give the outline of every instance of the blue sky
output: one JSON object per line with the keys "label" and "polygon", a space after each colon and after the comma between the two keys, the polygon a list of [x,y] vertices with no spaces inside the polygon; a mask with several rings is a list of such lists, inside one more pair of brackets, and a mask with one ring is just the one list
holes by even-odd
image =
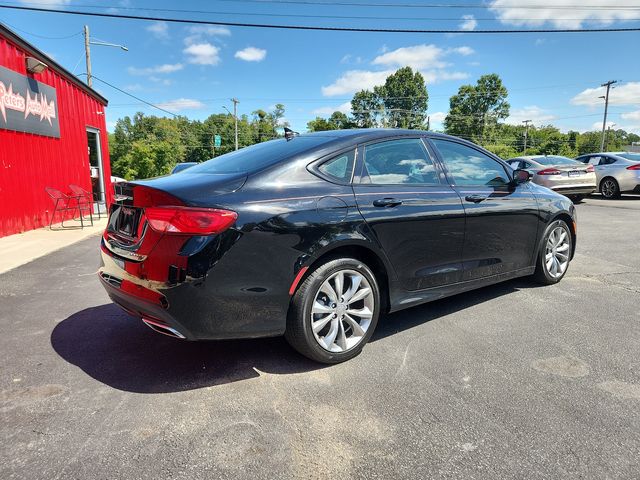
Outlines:
{"label": "blue sky", "polygon": [[[618,127],[640,134],[640,33],[537,34],[505,35],[350,33],[215,27],[0,10],[0,20],[78,75],[85,71],[82,35],[60,38],[80,32],[87,23],[95,39],[127,45],[129,52],[107,47],[92,46],[93,74],[137,96],[195,120],[232,108],[229,97],[239,98],[239,114],[249,114],[257,108],[270,109],[276,102],[285,104],[287,119],[295,130],[304,131],[308,121],[341,108],[345,113],[354,91],[383,82],[386,74],[407,64],[420,70],[427,81],[432,124],[437,129],[447,110],[449,97],[463,84],[474,83],[481,74],[499,73],[508,89],[513,124],[529,118],[537,125],[552,123],[563,130],[574,129],[582,131],[601,128],[603,104],[600,84],[612,78],[620,82],[610,96],[610,121]],[[565,28],[640,25],[640,4],[631,0],[618,0],[612,9],[603,9],[611,0],[527,0],[525,10],[520,0],[451,0],[432,2],[413,0],[386,3],[467,5],[463,8],[380,7],[286,3],[247,0],[185,1],[180,2],[137,0],[106,2],[99,0],[14,0],[13,4],[158,16],[266,23],[402,28],[437,28],[456,29]],[[138,112],[164,114],[100,83],[93,85],[111,101],[106,116],[110,129],[118,118]],[[272,15],[355,16],[377,17],[368,19],[289,17]],[[345,3],[385,3],[380,0],[351,0]],[[186,12],[157,11],[149,9],[178,9]],[[188,11],[203,11],[219,13],[193,13]],[[619,8],[636,5],[637,9]]]}

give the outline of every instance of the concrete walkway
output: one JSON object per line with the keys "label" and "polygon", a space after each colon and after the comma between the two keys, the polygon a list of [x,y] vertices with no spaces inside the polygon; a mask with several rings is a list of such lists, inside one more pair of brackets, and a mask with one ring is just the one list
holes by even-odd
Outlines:
{"label": "concrete walkway", "polygon": [[[0,238],[0,274],[67,246],[75,243],[94,235],[100,234],[105,228],[107,221],[104,217],[100,220],[94,219],[94,225],[82,228],[75,228],[63,229],[58,225],[54,225],[52,229],[44,228]],[[75,225],[75,222],[66,222],[67,225]]]}

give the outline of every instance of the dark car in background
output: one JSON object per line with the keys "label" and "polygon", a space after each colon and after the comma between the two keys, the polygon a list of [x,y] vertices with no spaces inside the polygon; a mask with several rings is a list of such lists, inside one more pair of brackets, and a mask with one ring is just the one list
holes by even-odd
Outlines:
{"label": "dark car in background", "polygon": [[596,177],[593,166],[583,164],[567,157],[555,155],[534,155],[517,157],[507,160],[507,163],[516,169],[523,169],[531,173],[533,182],[567,196],[577,202],[596,190]]}
{"label": "dark car in background", "polygon": [[609,199],[619,198],[622,193],[640,193],[640,153],[624,152],[608,152],[583,155],[577,158],[576,160],[594,167],[596,173],[598,189],[604,198]]}
{"label": "dark car in background", "polygon": [[564,277],[576,245],[576,213],[570,199],[529,182],[528,172],[512,169],[498,157],[469,142],[440,134],[411,130],[364,129],[313,133],[273,140],[215,158],[175,175],[127,183],[114,206],[101,242],[102,264],[98,275],[112,300],[155,330],[176,337],[194,340],[285,335],[290,344],[301,353],[319,362],[336,363],[357,355],[372,336],[380,315],[517,277],[532,275],[539,283],[554,284]]}

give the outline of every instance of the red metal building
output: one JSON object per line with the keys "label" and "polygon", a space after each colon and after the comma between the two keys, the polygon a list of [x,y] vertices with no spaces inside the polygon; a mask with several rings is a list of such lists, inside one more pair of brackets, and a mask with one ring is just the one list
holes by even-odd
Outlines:
{"label": "red metal building", "polygon": [[[54,204],[44,187],[52,187],[67,193],[71,184],[75,184],[91,192],[104,204],[110,204],[112,194],[105,112],[107,100],[45,54],[10,30],[0,24],[0,237],[49,225]],[[60,221],[57,215],[54,221]]]}

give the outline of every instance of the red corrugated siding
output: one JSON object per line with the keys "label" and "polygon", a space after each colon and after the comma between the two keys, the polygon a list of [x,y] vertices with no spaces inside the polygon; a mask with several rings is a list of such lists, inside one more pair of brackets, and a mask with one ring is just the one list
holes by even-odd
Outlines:
{"label": "red corrugated siding", "polygon": [[[34,79],[54,87],[57,95],[60,130],[60,139],[0,129],[0,237],[48,225],[53,208],[53,203],[44,190],[47,185],[67,192],[69,184],[77,184],[90,191],[91,185],[86,128],[92,127],[100,130],[100,136],[104,174],[106,179],[110,179],[110,169],[107,132],[103,105],[52,69],[47,69],[43,73],[31,75]],[[25,52],[0,35],[0,65],[26,76]],[[107,185],[107,203],[111,202],[112,188]]]}

